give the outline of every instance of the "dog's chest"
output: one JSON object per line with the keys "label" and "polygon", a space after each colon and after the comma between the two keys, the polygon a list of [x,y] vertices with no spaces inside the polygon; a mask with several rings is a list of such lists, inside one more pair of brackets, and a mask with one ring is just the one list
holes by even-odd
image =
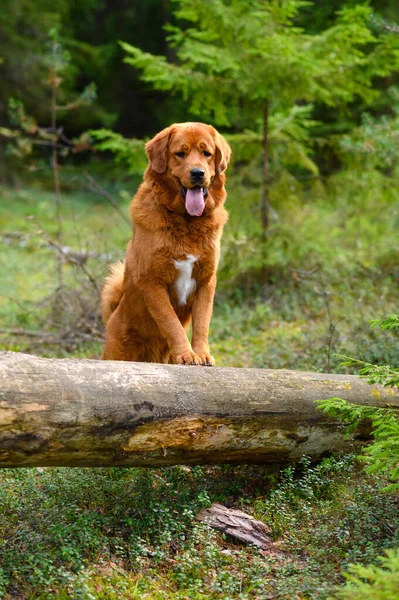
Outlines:
{"label": "dog's chest", "polygon": [[192,275],[195,262],[200,258],[191,254],[187,254],[185,259],[174,260],[174,263],[179,273],[175,283],[175,288],[177,293],[179,306],[182,306],[186,304],[188,298],[196,288],[196,282]]}

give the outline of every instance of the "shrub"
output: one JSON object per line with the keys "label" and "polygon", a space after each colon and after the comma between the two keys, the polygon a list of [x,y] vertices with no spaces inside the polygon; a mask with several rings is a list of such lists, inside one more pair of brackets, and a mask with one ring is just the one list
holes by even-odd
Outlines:
{"label": "shrub", "polygon": [[392,600],[399,597],[399,549],[394,550],[387,550],[385,556],[380,556],[381,566],[370,565],[366,566],[358,565],[351,565],[349,571],[345,576],[348,581],[342,590],[336,592],[333,597],[339,600]]}

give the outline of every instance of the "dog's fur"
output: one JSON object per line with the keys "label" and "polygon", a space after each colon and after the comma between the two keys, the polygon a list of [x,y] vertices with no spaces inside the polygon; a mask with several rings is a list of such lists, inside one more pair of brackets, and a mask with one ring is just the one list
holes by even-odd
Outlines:
{"label": "dog's fur", "polygon": [[[212,313],[222,230],[228,218],[224,205],[226,197],[224,172],[229,162],[231,151],[225,139],[211,126],[200,123],[184,123],[171,125],[155,136],[146,146],[149,163],[144,175],[144,180],[131,204],[130,211],[132,218],[134,235],[128,246],[125,263],[115,263],[106,281],[102,294],[102,310],[106,331],[106,340],[102,359],[202,365],[215,365],[208,344],[208,331]],[[187,201],[197,190],[205,207],[193,208]],[[193,178],[193,169],[204,172],[199,184]],[[188,341],[187,332],[192,319],[192,343]],[[192,216],[193,209],[199,212],[204,211],[198,216]]]}

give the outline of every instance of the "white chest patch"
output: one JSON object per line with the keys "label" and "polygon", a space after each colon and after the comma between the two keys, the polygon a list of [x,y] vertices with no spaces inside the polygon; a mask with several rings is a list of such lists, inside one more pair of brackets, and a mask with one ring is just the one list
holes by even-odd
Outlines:
{"label": "white chest patch", "polygon": [[192,277],[192,273],[194,264],[199,257],[188,254],[186,260],[175,260],[174,263],[180,273],[175,283],[176,289],[178,295],[179,305],[185,305],[190,294],[195,290],[196,286],[196,281]]}

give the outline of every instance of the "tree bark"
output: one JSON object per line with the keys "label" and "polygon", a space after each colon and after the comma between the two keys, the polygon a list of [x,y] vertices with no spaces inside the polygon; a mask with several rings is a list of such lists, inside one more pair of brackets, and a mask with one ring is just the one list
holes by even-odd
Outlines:
{"label": "tree bark", "polygon": [[[57,225],[56,240],[58,245],[62,246],[62,224],[61,201],[61,190],[59,174],[58,152],[57,115],[57,92],[62,80],[57,72],[57,42],[55,38],[52,41],[52,60],[49,72],[49,82],[51,90],[51,129],[53,137],[52,144],[52,157],[51,162],[53,174],[55,196],[56,208],[56,217]],[[64,279],[62,256],[58,252],[57,259],[58,292],[62,291]]]}
{"label": "tree bark", "polygon": [[364,442],[369,432],[366,425],[348,440],[342,425],[316,408],[314,400],[338,396],[354,403],[374,406],[399,405],[399,393],[379,386],[369,387],[365,381],[355,376],[273,370],[191,367],[128,362],[40,358],[20,353],[0,352],[0,467],[42,466],[154,466],[180,464],[249,463],[284,463],[296,461],[303,453],[315,458],[339,451],[352,452]]}
{"label": "tree bark", "polygon": [[265,241],[268,235],[269,223],[270,202],[269,201],[269,104],[267,101],[264,106],[263,115],[263,140],[262,144],[263,148],[262,185],[261,217],[262,223],[263,237]]}
{"label": "tree bark", "polygon": [[269,550],[274,549],[273,544],[269,536],[271,530],[266,524],[261,521],[256,520],[251,516],[237,509],[231,509],[217,503],[213,503],[209,508],[203,508],[197,516],[198,520],[221,532],[234,538],[242,543],[252,545],[264,550]]}

